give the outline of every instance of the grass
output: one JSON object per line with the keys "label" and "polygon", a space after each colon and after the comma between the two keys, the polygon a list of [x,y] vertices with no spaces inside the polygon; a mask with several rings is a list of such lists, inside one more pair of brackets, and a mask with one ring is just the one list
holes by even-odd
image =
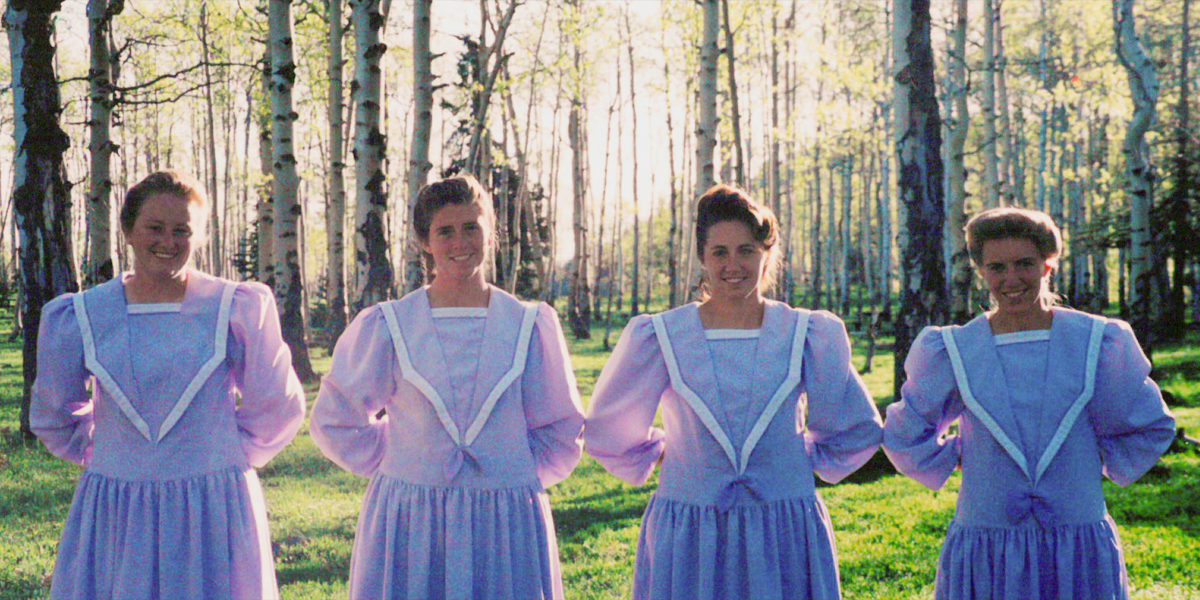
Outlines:
{"label": "grass", "polygon": [[[930,598],[937,554],[953,510],[960,480],[956,474],[940,492],[931,492],[913,481],[893,474],[881,453],[849,483],[820,489],[834,522],[845,598],[852,600]],[[308,435],[307,423],[295,441],[260,473],[268,502],[278,578],[284,599],[344,598],[355,524],[366,480],[343,472],[320,454]],[[19,342],[0,340],[0,599],[45,597],[58,540],[80,469],[49,456],[40,445],[24,442],[16,431],[21,384]],[[1200,554],[1200,451],[1185,450],[1168,455],[1142,480],[1126,489],[1105,482],[1109,510],[1120,527],[1135,599],[1200,598],[1200,584],[1195,564]],[[641,514],[657,480],[635,489],[608,475],[587,456],[569,479],[550,490],[567,597],[576,600],[628,598]],[[1175,396],[1173,411],[1192,437],[1200,437],[1200,332],[1193,331],[1180,343],[1160,348],[1155,357],[1160,384]],[[592,340],[568,341],[581,393],[588,398],[609,352],[602,347],[603,327],[594,328]],[[891,401],[893,364],[889,339],[881,339],[871,370],[864,378],[881,406]],[[855,367],[863,369],[865,340],[855,339]],[[314,352],[316,370],[326,372],[330,360],[319,350]],[[614,327],[610,340],[615,346],[621,327]],[[310,388],[309,403],[317,397]]]}

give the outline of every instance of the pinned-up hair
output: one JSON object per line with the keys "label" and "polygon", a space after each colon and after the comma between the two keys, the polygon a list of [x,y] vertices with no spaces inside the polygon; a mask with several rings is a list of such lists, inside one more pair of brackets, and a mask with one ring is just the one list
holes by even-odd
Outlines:
{"label": "pinned-up hair", "polygon": [[703,258],[708,239],[709,229],[718,223],[731,221],[745,224],[749,229],[754,239],[763,245],[769,254],[766,270],[761,279],[760,289],[765,292],[771,289],[775,282],[779,265],[778,254],[775,249],[780,237],[778,219],[772,210],[756,201],[745,191],[735,186],[718,183],[705,192],[698,201],[697,206],[695,232],[696,250],[699,258]]}
{"label": "pinned-up hair", "polygon": [[125,233],[131,232],[146,200],[154,196],[167,195],[182,199],[203,209],[208,211],[208,201],[200,183],[190,176],[180,171],[164,170],[150,174],[127,191],[119,216],[122,229]]}

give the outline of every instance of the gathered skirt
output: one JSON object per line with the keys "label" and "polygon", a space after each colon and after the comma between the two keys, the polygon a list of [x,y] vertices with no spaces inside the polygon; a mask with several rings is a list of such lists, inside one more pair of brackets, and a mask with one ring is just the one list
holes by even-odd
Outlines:
{"label": "gathered skirt", "polygon": [[1051,527],[988,527],[964,525],[952,520],[939,560],[935,597],[939,600],[993,600],[1038,598],[1045,600],[1085,599],[1090,600],[1124,600],[1128,598],[1128,581],[1120,539],[1114,522],[1107,514],[1104,520],[1092,523],[1062,525]]}
{"label": "gathered skirt", "polygon": [[231,467],[202,475],[174,480],[129,481],[85,471],[78,485],[58,549],[50,597],[54,599],[129,599],[274,598],[278,597],[262,492],[255,471]]}
{"label": "gathered skirt", "polygon": [[735,505],[724,513],[714,506],[691,504],[654,495],[647,507],[638,543],[633,599],[797,599],[840,599],[839,573],[833,532],[827,509],[818,496],[792,498],[764,504]]}
{"label": "gathered skirt", "polygon": [[506,488],[471,488],[416,485],[380,473],[372,478],[364,498],[352,554],[349,594],[351,599],[376,600],[415,598],[429,599],[452,598],[555,600],[563,598],[558,549],[547,495],[536,484]]}

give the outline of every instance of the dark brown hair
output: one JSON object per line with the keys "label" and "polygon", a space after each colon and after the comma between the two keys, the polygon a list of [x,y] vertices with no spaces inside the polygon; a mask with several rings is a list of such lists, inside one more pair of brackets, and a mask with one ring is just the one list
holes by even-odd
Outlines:
{"label": "dark brown hair", "polygon": [[779,239],[779,228],[778,221],[772,210],[751,198],[747,192],[735,186],[718,183],[705,192],[698,201],[695,230],[696,251],[699,258],[703,260],[709,229],[718,223],[730,221],[742,223],[748,227],[754,239],[763,245],[768,253],[767,266],[759,287],[765,292],[774,285],[778,268],[778,254],[774,249]]}
{"label": "dark brown hair", "polygon": [[150,174],[127,191],[119,217],[123,232],[128,233],[132,231],[145,201],[154,196],[167,195],[186,200],[190,203],[207,210],[208,206],[207,198],[200,184],[194,178],[180,171],[165,170]]}
{"label": "dark brown hair", "polygon": [[1023,239],[1034,244],[1041,257],[1056,268],[1063,245],[1061,232],[1050,216],[1041,211],[1012,207],[1000,207],[983,211],[969,220],[965,227],[966,241],[971,260],[977,266],[982,266],[984,242],[1010,238]]}
{"label": "dark brown hair", "polygon": [[432,219],[438,210],[448,205],[461,205],[475,203],[480,206],[486,223],[488,238],[492,238],[495,221],[494,209],[491,196],[474,176],[464,173],[460,174],[428,184],[419,191],[413,210],[412,221],[418,240],[423,243],[428,243]]}
{"label": "dark brown hair", "polygon": [[[986,242],[1007,239],[1019,239],[1031,242],[1040,256],[1052,269],[1056,269],[1063,246],[1061,231],[1050,216],[1042,211],[1012,207],[1000,207],[986,210],[972,217],[965,226],[966,242],[971,261],[978,268],[983,266],[983,248]],[[1043,277],[1038,300],[1045,309],[1060,303],[1058,296],[1050,290],[1049,277]],[[992,297],[992,307],[997,306],[996,298]]]}

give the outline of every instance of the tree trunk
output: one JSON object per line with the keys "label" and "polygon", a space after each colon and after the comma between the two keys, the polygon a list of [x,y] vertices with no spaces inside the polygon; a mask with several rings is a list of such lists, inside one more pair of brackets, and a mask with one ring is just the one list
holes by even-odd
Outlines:
{"label": "tree trunk", "polygon": [[[749,182],[746,178],[746,169],[744,157],[740,115],[739,96],[736,74],[735,40],[729,13],[729,0],[720,0],[723,13],[722,23],[725,36],[725,47],[724,51],[727,61],[729,85],[729,95],[733,136],[734,173],[736,183],[742,186],[748,186]],[[636,280],[636,266],[635,268],[635,282]]]}
{"label": "tree trunk", "polygon": [[1134,112],[1127,129],[1122,151],[1126,161],[1127,192],[1130,204],[1130,285],[1129,303],[1133,330],[1147,356],[1151,356],[1153,348],[1151,332],[1153,316],[1158,313],[1154,291],[1154,267],[1150,216],[1153,205],[1153,189],[1155,173],[1149,146],[1145,137],[1155,118],[1159,87],[1154,65],[1143,49],[1136,33],[1133,10],[1133,0],[1113,0],[1112,8],[1117,57],[1127,71],[1134,105]]}
{"label": "tree trunk", "polygon": [[940,124],[935,87],[929,0],[899,0],[896,5],[893,41],[895,60],[896,151],[899,168],[900,211],[902,226],[900,238],[901,268],[901,309],[896,328],[894,386],[895,399],[900,398],[900,388],[905,379],[904,364],[911,346],[923,327],[946,322],[946,311],[942,242],[944,219]]}
{"label": "tree trunk", "polygon": [[1189,249],[1195,247],[1198,233],[1191,225],[1189,214],[1194,203],[1194,191],[1190,170],[1192,162],[1190,144],[1191,127],[1190,110],[1190,88],[1192,83],[1189,74],[1191,51],[1190,18],[1190,0],[1182,0],[1181,35],[1179,74],[1178,122],[1176,135],[1177,149],[1173,163],[1174,187],[1163,212],[1166,228],[1170,233],[1173,259],[1172,285],[1163,322],[1167,331],[1180,331],[1186,319],[1185,288],[1188,264],[1191,259]]}
{"label": "tree trunk", "polygon": [[387,206],[386,176],[383,167],[386,151],[386,137],[381,130],[382,78],[382,57],[387,47],[380,42],[380,30],[386,21],[380,11],[380,0],[351,0],[352,21],[355,38],[355,133],[353,154],[356,168],[355,262],[357,273],[352,309],[355,313],[390,297],[393,275],[388,256],[387,236],[385,229]]}
{"label": "tree trunk", "polygon": [[715,183],[714,159],[717,119],[716,111],[717,91],[717,34],[719,19],[719,0],[702,0],[703,12],[703,36],[700,51],[699,93],[698,97],[696,139],[696,169],[695,197],[698,198]]}
{"label": "tree trunk", "polygon": [[[414,0],[413,46],[414,80],[414,122],[411,148],[409,158],[407,213],[411,217],[418,192],[425,185],[432,165],[429,160],[430,137],[432,129],[433,89],[434,76],[432,72],[431,29],[432,0]],[[410,232],[408,243],[404,245],[405,291],[412,291],[422,286],[425,281],[422,253],[418,239]]]}
{"label": "tree trunk", "polygon": [[966,187],[965,147],[970,121],[968,102],[968,82],[966,76],[966,42],[968,23],[967,0],[955,0],[955,25],[952,36],[954,46],[949,63],[951,96],[946,174],[947,184],[947,224],[950,236],[950,264],[949,317],[953,323],[964,324],[973,316],[970,302],[973,276],[966,244],[964,228],[966,221]]}
{"label": "tree trunk", "polygon": [[999,158],[998,171],[1000,179],[998,189],[1000,203],[1006,207],[1014,204],[1014,188],[1013,167],[1015,160],[1013,149],[1013,136],[1011,126],[1006,71],[1007,61],[1004,49],[1003,4],[1004,0],[995,0],[994,17],[994,60],[995,74],[997,129]]}
{"label": "tree trunk", "polygon": [[257,210],[257,249],[257,280],[274,289],[275,285],[274,269],[275,265],[275,213],[272,194],[273,164],[271,113],[269,105],[272,87],[272,58],[271,45],[267,43],[263,59],[262,81],[264,104],[259,113],[259,154],[260,170],[264,182],[258,191],[259,199]]}
{"label": "tree trunk", "polygon": [[984,194],[985,207],[990,208],[1000,206],[999,193],[1001,185],[998,163],[998,138],[995,82],[996,78],[995,41],[995,0],[984,0],[984,24],[985,32],[983,46],[983,88],[980,102],[984,128],[984,135],[981,143],[983,156],[984,176],[982,183]]}
{"label": "tree trunk", "polygon": [[[495,41],[490,44],[485,43],[485,34],[488,22],[482,23],[477,56],[480,81],[478,91],[474,94],[472,110],[472,126],[467,165],[467,170],[479,177],[486,187],[490,161],[488,133],[488,112],[490,105],[490,98],[504,64],[508,58],[503,51],[507,33],[517,7],[521,2],[517,0],[512,0],[495,27]],[[482,10],[486,14],[486,0],[481,0]]]}
{"label": "tree trunk", "polygon": [[291,0],[269,0],[269,32],[272,61],[271,93],[273,178],[272,191],[277,217],[275,224],[275,294],[279,304],[280,322],[283,338],[291,350],[293,366],[302,382],[316,382],[317,377],[309,361],[303,303],[304,282],[299,233],[303,225],[303,210],[297,194],[299,181],[293,145],[293,122],[299,117],[292,110],[291,92],[295,82],[296,65],[293,61],[293,42]]}
{"label": "tree trunk", "polygon": [[632,118],[632,165],[633,231],[632,268],[631,282],[632,292],[630,311],[630,317],[635,316],[641,313],[639,303],[639,271],[641,259],[640,212],[638,166],[638,129],[635,74],[636,69],[633,52],[632,35],[628,11],[625,12],[625,21],[627,48],[629,64],[630,107]]}
{"label": "tree trunk", "polygon": [[20,414],[20,429],[25,439],[33,439],[29,411],[32,387],[37,374],[37,355],[42,307],[60,294],[78,290],[70,237],[70,184],[65,170],[64,156],[71,142],[59,123],[59,115],[63,111],[55,66],[54,17],[62,2],[51,0],[10,0],[4,14],[4,25],[8,32],[12,72],[14,156],[13,206],[15,227],[20,238],[19,253],[22,298],[20,314],[24,337],[22,355],[24,382]]}
{"label": "tree trunk", "polygon": [[330,53],[328,63],[329,83],[328,112],[330,148],[329,161],[329,178],[326,217],[328,245],[326,292],[329,311],[328,324],[328,348],[330,353],[347,325],[345,282],[345,213],[346,207],[344,141],[344,116],[345,106],[343,80],[343,34],[346,22],[343,15],[343,0],[329,0],[329,39]]}
{"label": "tree trunk", "polygon": [[[590,339],[591,307],[588,279],[588,252],[586,147],[586,105],[583,95],[582,50],[578,40],[575,40],[573,54],[574,78],[569,117],[569,142],[572,152],[573,218],[575,254],[568,308],[568,320],[575,339]],[[579,0],[572,0],[571,5],[578,15],[581,9]]]}
{"label": "tree trunk", "polygon": [[208,18],[208,1],[202,1],[200,13],[200,37],[204,67],[204,98],[206,114],[205,127],[205,145],[206,157],[205,181],[210,206],[209,215],[209,235],[208,248],[213,274],[220,277],[225,276],[225,256],[223,252],[219,206],[221,200],[217,186],[217,171],[215,121],[215,113],[213,101],[213,80],[211,70],[212,59],[210,54]]}
{"label": "tree trunk", "polygon": [[111,158],[117,147],[111,140],[110,131],[113,105],[112,58],[109,47],[113,17],[123,11],[123,0],[89,0],[87,8],[91,65],[89,71],[90,120],[91,138],[89,145],[90,165],[89,189],[87,199],[88,249],[83,267],[83,285],[90,288],[114,277],[111,205]]}
{"label": "tree trunk", "polygon": [[674,129],[673,127],[670,82],[670,59],[663,61],[664,69],[664,77],[666,112],[666,121],[668,138],[669,186],[669,207],[670,217],[667,245],[668,308],[674,308],[680,304],[678,262],[677,247],[676,239],[680,232],[678,204],[681,200],[678,196],[675,162]]}

